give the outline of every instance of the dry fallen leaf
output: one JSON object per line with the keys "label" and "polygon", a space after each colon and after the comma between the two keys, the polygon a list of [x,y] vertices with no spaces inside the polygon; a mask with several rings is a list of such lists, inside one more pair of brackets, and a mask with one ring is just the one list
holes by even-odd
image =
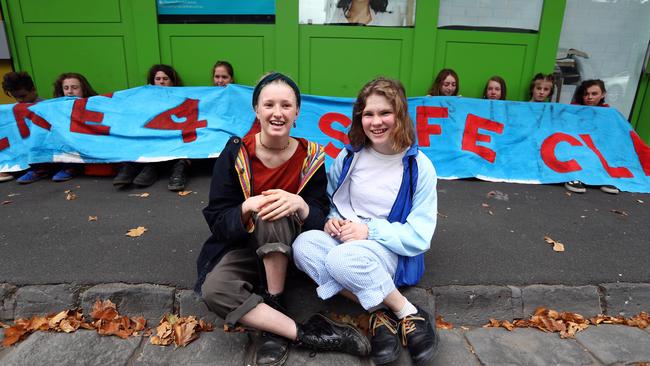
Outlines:
{"label": "dry fallen leaf", "polygon": [[97,221],[98,217],[96,216],[88,216],[88,220],[89,222],[92,221]]}
{"label": "dry fallen leaf", "polygon": [[75,199],[77,198],[76,194],[72,191],[71,190],[67,190],[63,192],[66,193],[66,200],[70,201]]}
{"label": "dry fallen leaf", "polygon": [[116,319],[119,315],[117,311],[116,306],[112,301],[108,299],[103,301],[98,299],[94,304],[90,315],[93,319],[98,320],[112,320]]}
{"label": "dry fallen leaf", "polygon": [[139,237],[145,233],[148,229],[147,229],[144,227],[140,226],[136,228],[128,230],[128,231],[125,235],[132,237]]}
{"label": "dry fallen leaf", "polygon": [[444,321],[443,317],[441,315],[437,315],[436,318],[436,328],[439,329],[453,329],[453,324],[449,322]]}
{"label": "dry fallen leaf", "polygon": [[4,200],[6,201],[1,201],[3,202],[0,204],[5,205],[12,203],[14,201],[8,200]]}
{"label": "dry fallen leaf", "polygon": [[489,207],[489,204],[485,203],[482,203],[482,207],[486,208]]}
{"label": "dry fallen leaf", "polygon": [[[645,202],[643,200],[639,199],[637,199],[637,202],[642,204]],[[10,196],[11,198],[11,195]]]}
{"label": "dry fallen leaf", "polygon": [[544,240],[548,243],[553,245],[553,250],[557,252],[563,252],[565,251],[564,244],[554,240],[548,236],[544,236]]}
{"label": "dry fallen leaf", "polygon": [[[11,193],[6,196],[9,197],[19,196],[22,194],[16,193]],[[641,203],[644,201],[638,200],[636,201],[641,201]]]}
{"label": "dry fallen leaf", "polygon": [[611,209],[610,212],[623,216],[628,216],[628,213],[625,211],[623,211],[615,209]]}
{"label": "dry fallen leaf", "polygon": [[129,194],[129,196],[134,197],[138,197],[145,198],[150,196],[150,194],[146,192],[139,194]]}
{"label": "dry fallen leaf", "polygon": [[179,191],[178,194],[180,196],[185,196],[190,194],[194,192],[190,190],[187,191]]}
{"label": "dry fallen leaf", "polygon": [[447,218],[448,216],[439,212],[437,214],[438,216],[443,218]]}

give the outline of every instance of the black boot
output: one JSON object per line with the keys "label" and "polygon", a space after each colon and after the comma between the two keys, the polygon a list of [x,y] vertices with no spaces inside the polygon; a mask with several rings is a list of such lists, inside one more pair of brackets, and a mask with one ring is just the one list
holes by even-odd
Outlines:
{"label": "black boot", "polygon": [[132,183],[134,178],[137,174],[137,168],[135,164],[131,163],[123,163],[120,168],[118,174],[114,177],[113,181],[113,185],[117,187],[122,187]]}
{"label": "black boot", "polygon": [[147,164],[142,169],[138,175],[137,175],[133,181],[134,184],[141,187],[146,187],[150,186],[155,183],[158,177],[158,172],[156,166],[153,164]]}
{"label": "black boot", "polygon": [[168,188],[171,191],[180,191],[184,189],[186,185],[187,177],[187,173],[189,169],[189,161],[185,159],[182,159],[175,162],[173,167],[171,176],[169,177]]}
{"label": "black boot", "polygon": [[399,321],[390,310],[381,309],[372,313],[369,320],[369,329],[371,336],[371,344],[372,348],[371,355],[373,361],[376,365],[380,365],[390,363],[398,359],[400,355],[402,346],[399,341],[398,333]]}
{"label": "black boot", "polygon": [[298,332],[297,345],[309,348],[315,351],[330,351],[341,352],[359,356],[367,356],[370,352],[370,344],[367,338],[360,333],[356,328],[350,325],[336,322],[321,314],[315,314],[306,321],[302,325],[298,325]]}
{"label": "black boot", "polygon": [[[262,332],[258,340],[254,361],[253,360],[254,365],[263,366],[278,366],[284,364],[288,356],[289,340],[281,336],[267,332]],[[282,294],[271,295],[267,291],[263,296],[265,303],[279,312],[286,313],[283,303]]]}
{"label": "black boot", "polygon": [[437,349],[438,341],[438,337],[435,330],[435,325],[431,321],[431,317],[427,312],[416,306],[418,313],[406,316],[400,323],[400,328],[403,344],[408,347],[412,360],[416,366],[423,365],[433,358]]}

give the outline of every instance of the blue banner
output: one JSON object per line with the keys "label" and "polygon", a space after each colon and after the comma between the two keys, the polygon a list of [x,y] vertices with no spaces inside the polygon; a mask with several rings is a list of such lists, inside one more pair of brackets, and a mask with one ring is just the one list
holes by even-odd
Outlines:
{"label": "blue banner", "polygon": [[[474,177],[485,180],[527,183],[559,183],[576,179],[592,185],[613,185],[625,191],[650,193],[650,149],[637,135],[626,120],[614,108],[592,107],[559,104],[485,100],[455,97],[416,97],[409,99],[409,111],[415,124],[418,142],[423,152],[433,161],[440,177],[449,179]],[[205,158],[217,156],[230,135],[244,136],[256,120],[251,104],[252,88],[238,85],[223,87],[166,87],[146,86],[89,98],[64,97],[33,104],[0,105],[0,172],[24,170],[32,163],[51,162],[79,162],[160,161],[178,158]],[[345,131],[350,124],[353,99],[303,95],[301,111],[293,135],[307,138],[324,145],[330,163],[347,141]]]}

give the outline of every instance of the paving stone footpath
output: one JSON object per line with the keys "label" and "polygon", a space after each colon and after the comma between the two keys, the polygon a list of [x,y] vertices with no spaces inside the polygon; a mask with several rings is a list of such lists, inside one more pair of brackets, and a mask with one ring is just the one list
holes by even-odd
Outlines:
{"label": "paving stone footpath", "polygon": [[[595,286],[532,285],[528,286],[446,286],[430,288],[413,287],[406,290],[406,295],[414,302],[454,324],[453,330],[439,330],[440,348],[431,365],[631,365],[650,361],[650,331],[626,326],[612,325],[592,326],[576,335],[575,339],[561,339],[557,333],[547,333],[534,329],[516,329],[510,332],[504,329],[480,327],[491,318],[510,320],[529,316],[539,305],[560,311],[576,312],[588,317],[599,314],[633,316],[642,311],[650,311],[650,284],[608,283]],[[66,309],[81,308],[87,316],[96,299],[112,299],[121,315],[144,316],[149,327],[155,327],[164,314],[194,315],[215,324],[215,331],[201,334],[199,339],[184,348],[153,346],[147,337],[133,337],[126,340],[101,336],[93,331],[80,330],[72,334],[37,332],[12,347],[0,349],[0,365],[243,365],[251,363],[253,348],[248,334],[222,332],[223,322],[212,314],[191,290],[151,284],[110,283],[91,286],[71,284],[16,286],[9,284],[0,284],[0,318],[4,323],[18,318],[57,312]],[[363,311],[360,307],[342,298],[321,301],[315,297],[313,285],[303,278],[293,282],[287,295],[288,311],[298,321],[306,319],[311,313],[319,311],[356,316]],[[336,365],[371,365],[372,361],[341,354],[321,353],[312,356],[308,350],[294,349],[290,355],[287,365],[319,364]],[[406,351],[395,364],[411,365]]]}

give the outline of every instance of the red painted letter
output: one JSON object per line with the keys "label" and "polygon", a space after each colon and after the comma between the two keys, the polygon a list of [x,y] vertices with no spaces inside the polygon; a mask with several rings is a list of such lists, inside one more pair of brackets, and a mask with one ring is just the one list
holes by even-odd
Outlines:
{"label": "red painted letter", "polygon": [[[345,144],[349,143],[348,136],[343,132],[332,128],[333,122],[338,122],[346,128],[350,126],[351,120],[346,115],[338,113],[331,112],[323,115],[319,121],[319,128],[324,134]],[[325,146],[324,150],[329,157],[335,158],[341,150],[330,142]]]}
{"label": "red painted letter", "polygon": [[646,176],[650,176],[650,149],[638,135],[635,131],[630,131],[630,135],[632,139],[634,146],[636,152],[643,170]]}
{"label": "red painted letter", "polygon": [[416,128],[418,144],[423,147],[430,146],[430,135],[441,135],[441,126],[438,124],[428,124],[428,118],[448,118],[448,109],[444,107],[424,106],[418,106],[416,109]]}
{"label": "red painted letter", "polygon": [[[108,135],[110,130],[110,126],[100,125],[104,117],[104,113],[86,110],[86,107],[88,100],[87,98],[83,98],[75,100],[71,116],[70,131],[79,133],[95,135]],[[88,124],[85,122],[93,122],[98,124]]]}
{"label": "red painted letter", "polygon": [[30,119],[32,123],[40,127],[49,131],[51,128],[51,124],[47,121],[27,108],[36,103],[17,103],[13,108],[14,116],[20,133],[22,138],[26,138],[30,136],[30,130],[26,123],[25,118]]}
{"label": "red painted letter", "polygon": [[[183,141],[186,143],[194,141],[197,137],[196,130],[198,128],[203,128],[207,126],[207,120],[198,120],[198,100],[187,98],[183,103],[158,115],[145,125],[144,127],[153,129],[176,130],[181,130],[182,132]],[[186,118],[185,122],[175,122],[172,118],[172,116],[176,116],[176,118]]]}
{"label": "red painted letter", "polygon": [[567,161],[559,161],[555,155],[555,147],[561,142],[566,142],[573,146],[582,146],[582,144],[579,140],[572,136],[567,134],[558,132],[551,135],[545,139],[541,146],[540,152],[542,159],[547,166],[558,173],[564,173],[582,170],[581,167],[575,159],[571,159]]}
{"label": "red painted letter", "polygon": [[601,152],[597,149],[591,138],[589,134],[581,134],[580,136],[586,144],[598,157],[602,165],[610,176],[614,178],[632,178],[633,174],[625,167],[610,167],[608,163],[605,159]]}
{"label": "red painted letter", "polygon": [[9,147],[10,145],[7,137],[0,139],[0,151],[1,151]]}
{"label": "red painted letter", "polygon": [[472,114],[468,114],[462,140],[462,149],[468,151],[472,151],[486,160],[492,163],[496,160],[496,152],[486,147],[477,145],[476,142],[480,141],[488,143],[491,142],[491,136],[489,135],[479,133],[478,129],[483,129],[495,132],[499,134],[503,133],[504,126],[502,123],[479,117]]}

